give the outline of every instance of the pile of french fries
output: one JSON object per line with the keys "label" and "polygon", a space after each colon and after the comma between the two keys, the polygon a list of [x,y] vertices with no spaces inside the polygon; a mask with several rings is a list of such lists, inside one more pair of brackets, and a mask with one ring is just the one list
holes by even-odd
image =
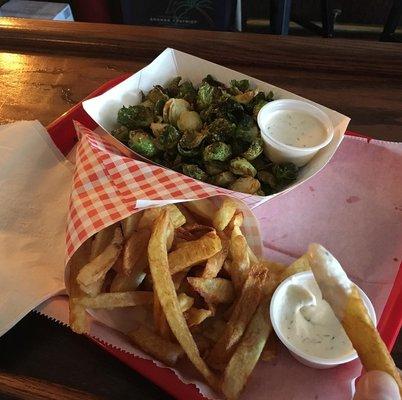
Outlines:
{"label": "pile of french fries", "polygon": [[267,341],[272,329],[269,318],[269,304],[272,293],[281,281],[292,274],[310,269],[307,258],[303,257],[287,268],[280,264],[257,259],[242,232],[243,214],[235,201],[229,198],[222,198],[219,205],[207,199],[147,209],[140,211],[126,219],[99,232],[81,246],[69,261],[70,326],[77,333],[88,332],[86,310],[103,308],[110,309],[121,307],[143,307],[151,316],[144,322],[136,322],[134,329],[127,334],[130,341],[146,353],[170,366],[174,365],[182,357],[187,356],[211,387],[229,399],[237,399],[259,359],[270,359],[274,352]]}

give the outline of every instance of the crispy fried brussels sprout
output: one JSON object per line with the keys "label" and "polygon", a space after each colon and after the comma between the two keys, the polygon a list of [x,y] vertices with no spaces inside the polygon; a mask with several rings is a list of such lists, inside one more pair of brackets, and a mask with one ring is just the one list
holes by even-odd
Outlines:
{"label": "crispy fried brussels sprout", "polygon": [[257,104],[254,105],[252,112],[254,118],[257,119],[258,114],[261,109],[264,105],[268,103],[268,102],[264,100],[260,100]]}
{"label": "crispy fried brussels sprout", "polygon": [[253,97],[251,102],[247,105],[247,111],[250,112],[255,105],[262,101],[267,101],[266,98],[265,93],[261,91],[256,90],[255,92],[255,96]]}
{"label": "crispy fried brussels sprout", "polygon": [[246,177],[243,177],[239,178],[231,184],[230,184],[228,188],[232,190],[250,194],[254,194],[259,191],[261,186],[260,182],[256,179],[250,176]]}
{"label": "crispy fried brussels sprout", "polygon": [[200,114],[203,121],[210,123],[219,118],[222,118],[236,124],[243,119],[244,115],[244,110],[242,105],[226,95],[222,95],[217,101],[213,102],[210,106],[203,110],[202,110]]}
{"label": "crispy fried brussels sprout", "polygon": [[208,176],[198,165],[192,164],[183,164],[182,169],[183,173],[195,179],[197,179],[205,182],[206,181],[208,180]]}
{"label": "crispy fried brussels sprout", "polygon": [[236,127],[236,125],[230,122],[224,118],[217,118],[209,124],[205,128],[208,133],[208,139],[210,142],[223,141],[225,142],[230,140],[233,133]]}
{"label": "crispy fried brussels sprout", "polygon": [[182,81],[179,76],[162,86],[156,85],[147,93],[142,93],[142,102],[137,105],[120,108],[117,118],[121,126],[112,131],[112,135],[138,153],[156,162],[197,179],[219,186],[246,193],[260,195],[268,195],[281,190],[297,178],[298,169],[292,164],[275,165],[265,156],[263,150],[264,144],[256,121],[258,113],[266,103],[273,100],[273,92],[266,93],[253,87],[247,79],[239,80],[231,80],[228,86],[208,74],[197,88],[189,81]]}
{"label": "crispy fried brussels sprout", "polygon": [[182,112],[190,109],[190,105],[186,100],[182,99],[170,98],[165,104],[163,108],[163,118],[165,122],[169,122],[171,124],[176,125],[179,118]]}
{"label": "crispy fried brussels sprout", "polygon": [[200,117],[198,113],[195,111],[187,111],[188,110],[181,112],[181,113],[177,121],[177,127],[182,131],[196,131],[200,130],[202,126],[202,122]]}
{"label": "crispy fried brussels sprout", "polygon": [[253,177],[257,174],[257,170],[254,167],[249,161],[244,158],[240,157],[238,157],[231,160],[229,168],[232,173],[236,175],[239,175],[244,177],[249,176]]}
{"label": "crispy fried brussels sprout", "polygon": [[212,176],[212,175],[216,175],[227,170],[227,165],[225,162],[217,161],[210,161],[204,163],[205,169],[208,174]]}
{"label": "crispy fried brussels sprout", "polygon": [[198,110],[202,110],[206,109],[212,105],[214,98],[216,95],[216,89],[213,85],[212,87],[208,82],[203,82],[199,88],[197,95],[196,101],[197,107]]}
{"label": "crispy fried brussels sprout", "polygon": [[224,88],[226,87],[224,83],[220,82],[213,77],[213,76],[209,74],[204,78],[203,78],[202,82],[205,82],[212,86]]}
{"label": "crispy fried brussels sprout", "polygon": [[256,120],[259,111],[266,103],[272,100],[269,96],[266,96],[264,92],[260,91],[256,91],[255,95],[249,103],[245,105],[246,110],[248,114],[251,114]]}
{"label": "crispy fried brussels sprout", "polygon": [[260,133],[257,125],[251,116],[245,114],[243,118],[237,125],[234,134],[235,138],[247,142],[253,142],[256,138],[260,137]]}
{"label": "crispy fried brussels sprout", "polygon": [[156,146],[153,138],[149,134],[139,128],[138,130],[134,130],[130,131],[128,144],[131,149],[144,156],[148,158],[152,158],[157,154],[158,150]]}
{"label": "crispy fried brussels sprout", "polygon": [[186,81],[181,84],[180,85],[178,89],[177,98],[182,98],[192,104],[195,102],[197,95],[197,91],[194,87],[193,85],[190,81]]}
{"label": "crispy fried brussels sprout", "polygon": [[231,141],[231,142],[233,157],[242,157],[242,154],[248,149],[249,145],[250,144],[241,140],[235,139]]}
{"label": "crispy fried brussels sprout", "polygon": [[201,157],[201,150],[199,147],[193,148],[183,148],[179,140],[179,142],[177,145],[177,150],[179,154],[180,155],[185,158],[190,159],[195,159],[199,157]]}
{"label": "crispy fried brussels sprout", "polygon": [[243,119],[244,115],[244,109],[241,104],[235,101],[231,98],[226,98],[220,105],[221,112],[221,116],[232,122],[237,124],[237,123]]}
{"label": "crispy fried brussels sprout", "polygon": [[157,85],[158,86],[154,86],[154,88],[149,91],[145,98],[146,99],[155,104],[156,103],[161,100],[164,100],[165,102],[169,99],[168,95],[164,93],[163,89],[161,86]]}
{"label": "crispy fried brussels sprout", "polygon": [[165,91],[169,97],[169,98],[173,98],[177,96],[179,92],[179,86],[181,79],[181,77],[179,76],[174,78],[166,85]]}
{"label": "crispy fried brussels sprout", "polygon": [[151,101],[147,99],[143,101],[138,105],[151,109],[152,110],[154,106],[153,102],[151,102]]}
{"label": "crispy fried brussels sprout", "polygon": [[257,171],[261,170],[265,170],[269,169],[272,165],[272,162],[263,155],[265,154],[261,154],[260,156],[250,162],[254,165],[253,166],[257,169]]}
{"label": "crispy fried brussels sprout", "polygon": [[163,115],[163,111],[164,105],[165,105],[167,100],[163,99],[159,99],[161,100],[157,100],[154,104],[153,111],[155,116],[158,117],[162,117]]}
{"label": "crispy fried brussels sprout", "polygon": [[113,130],[112,130],[111,134],[117,139],[123,143],[126,144],[128,143],[129,135],[129,130],[125,125],[124,127],[123,125],[119,127]]}
{"label": "crispy fried brussels sprout", "polygon": [[292,163],[283,163],[285,164],[278,165],[274,165],[273,168],[273,173],[276,179],[281,182],[286,181],[293,181],[297,179],[298,168]]}
{"label": "crispy fried brussels sprout", "polygon": [[230,83],[231,87],[238,89],[240,92],[244,92],[248,91],[250,87],[250,83],[249,80],[245,79],[241,80],[231,80]]}
{"label": "crispy fried brussels sprout", "polygon": [[215,161],[219,161],[223,162],[227,160],[231,157],[232,153],[231,146],[223,142],[215,142],[205,147],[203,151],[203,161],[206,162]]}
{"label": "crispy fried brussels sprout", "polygon": [[266,96],[266,101],[268,101],[268,102],[273,100],[274,95],[273,91],[270,91]]}
{"label": "crispy fried brussels sprout", "polygon": [[156,146],[161,150],[167,150],[171,149],[176,148],[177,145],[180,138],[180,134],[179,132],[174,126],[170,125],[166,125],[163,129],[161,133],[156,137],[155,142]]}
{"label": "crispy fried brussels sprout", "polygon": [[257,178],[261,183],[266,184],[273,189],[277,186],[277,184],[275,176],[270,172],[266,170],[261,170],[257,172]]}
{"label": "crispy fried brussels sprout", "polygon": [[125,126],[130,130],[138,128],[145,128],[149,126],[153,121],[153,113],[151,109],[142,105],[136,105],[127,107],[124,106],[119,110],[117,120],[121,125]]}
{"label": "crispy fried brussels sprout", "polygon": [[[161,164],[170,167],[168,168],[173,168],[177,170],[180,170],[180,165],[182,161],[182,160],[178,158],[177,148],[175,147],[170,149],[164,150],[163,150],[158,154],[161,154]],[[157,143],[156,143],[157,147],[161,146]]]}
{"label": "crispy fried brussels sprout", "polygon": [[243,93],[234,96],[234,100],[238,101],[237,102],[242,104],[245,105],[250,103],[258,92],[255,90],[250,90]]}
{"label": "crispy fried brussels sprout", "polygon": [[168,124],[164,123],[156,122],[154,122],[150,124],[150,128],[154,136],[157,137],[161,134],[166,126],[168,126]]}
{"label": "crispy fried brussels sprout", "polygon": [[201,144],[206,136],[206,133],[203,131],[185,131],[182,135],[177,146],[177,150],[180,155],[187,158],[201,158]]}
{"label": "crispy fried brussels sprout", "polygon": [[193,149],[199,147],[206,136],[208,134],[204,131],[185,131],[182,136],[179,143],[182,148],[185,149]]}
{"label": "crispy fried brussels sprout", "polygon": [[223,187],[227,187],[234,182],[237,178],[234,174],[229,171],[225,171],[211,177],[209,182],[215,185]]}
{"label": "crispy fried brussels sprout", "polygon": [[253,140],[247,149],[242,155],[244,158],[250,161],[255,159],[262,154],[263,150],[263,141],[261,137],[257,137],[257,138]]}

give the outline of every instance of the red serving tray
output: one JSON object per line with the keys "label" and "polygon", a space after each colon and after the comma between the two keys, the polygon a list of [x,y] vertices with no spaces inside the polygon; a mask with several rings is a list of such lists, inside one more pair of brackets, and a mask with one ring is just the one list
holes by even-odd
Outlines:
{"label": "red serving tray", "polygon": [[[134,370],[138,372],[166,391],[175,398],[182,400],[194,399],[195,400],[205,400],[205,397],[200,394],[195,385],[183,383],[170,369],[157,367],[152,361],[143,359],[132,355],[117,349],[103,341],[91,338],[94,342]],[[98,126],[84,110],[81,101],[50,124],[47,128],[49,134],[57,146],[65,156],[67,155],[73,147],[77,140],[73,120],[77,120],[89,128],[94,129]],[[402,307],[399,307],[402,296],[402,262],[401,264],[392,289],[378,324],[378,329],[383,339],[389,350],[393,348],[402,325]],[[124,80],[132,74],[127,74],[118,77],[104,84],[88,96],[87,99],[100,95]],[[346,135],[364,137],[369,141],[372,139],[363,135],[347,130]]]}

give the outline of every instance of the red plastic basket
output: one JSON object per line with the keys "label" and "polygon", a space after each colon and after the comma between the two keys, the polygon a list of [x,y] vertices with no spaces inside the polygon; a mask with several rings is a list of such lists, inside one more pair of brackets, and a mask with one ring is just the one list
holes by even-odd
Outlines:
{"label": "red plastic basket", "polygon": [[[174,397],[178,399],[186,400],[191,399],[198,400],[205,399],[192,384],[186,384],[179,380],[175,374],[169,369],[157,367],[152,361],[142,359],[117,349],[99,340],[91,338],[94,341],[101,347],[118,359],[150,380]],[[75,129],[73,125],[73,119],[82,123],[90,129],[94,129],[98,126],[84,110],[81,101],[50,124],[47,129],[54,142],[64,155],[67,155],[76,142],[76,138]],[[400,302],[402,295],[402,262],[401,264],[392,289],[382,314],[378,325],[378,329],[387,347],[391,350],[395,343],[402,325],[402,307],[400,307]],[[99,95],[105,92],[127,78],[131,74],[127,74],[105,83],[86,98],[91,98]],[[363,137],[370,141],[371,139],[358,133],[347,131],[346,135]]]}

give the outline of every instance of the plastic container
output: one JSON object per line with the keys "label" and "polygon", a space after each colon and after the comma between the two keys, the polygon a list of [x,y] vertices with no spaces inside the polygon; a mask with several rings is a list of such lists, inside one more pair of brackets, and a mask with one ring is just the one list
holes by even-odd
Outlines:
{"label": "plastic container", "polygon": [[[332,140],[334,132],[333,126],[328,116],[321,110],[317,107],[307,102],[298,100],[283,99],[270,102],[263,106],[259,112],[257,118],[258,123],[264,143],[264,154],[275,163],[279,164],[287,162],[293,162],[296,166],[301,167],[308,163],[320,149],[324,148]],[[324,140],[320,143],[311,147],[298,147],[282,143],[270,135],[266,128],[268,120],[272,117],[272,112],[281,110],[300,112],[305,112],[321,122],[324,127],[326,135]]]}
{"label": "plastic container", "polygon": [[[270,316],[274,330],[281,341],[298,361],[307,366],[318,369],[327,369],[355,360],[358,356],[355,350],[351,353],[340,357],[331,359],[327,358],[322,358],[308,354],[296,347],[290,342],[286,338],[283,334],[279,324],[279,316],[281,312],[280,301],[289,285],[294,284],[302,285],[307,282],[312,280],[315,281],[314,274],[310,271],[302,272],[289,277],[280,284],[273,295],[270,306]],[[365,293],[358,287],[360,295],[375,326],[377,323],[376,316],[374,308],[371,302]]]}

